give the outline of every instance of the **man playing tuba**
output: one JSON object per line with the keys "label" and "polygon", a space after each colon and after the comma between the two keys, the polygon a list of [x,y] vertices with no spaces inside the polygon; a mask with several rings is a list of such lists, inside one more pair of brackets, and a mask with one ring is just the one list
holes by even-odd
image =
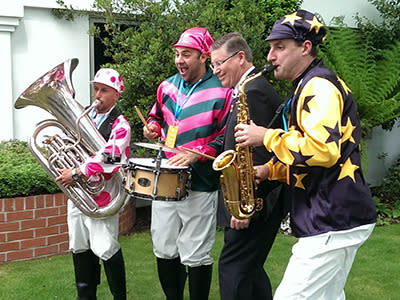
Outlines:
{"label": "man playing tuba", "polygon": [[[103,68],[97,72],[93,81],[94,97],[98,103],[89,114],[96,127],[107,142],[95,155],[87,159],[78,167],[74,169],[57,169],[62,174],[55,179],[67,188],[78,181],[89,180],[93,182],[104,180],[105,185],[103,191],[93,198],[99,207],[103,207],[110,203],[114,198],[119,196],[119,189],[109,180],[112,174],[118,171],[119,167],[111,163],[116,161],[122,163],[127,162],[130,150],[129,146],[131,133],[130,125],[127,120],[115,106],[116,101],[120,98],[124,88],[123,82],[118,72],[112,69]],[[96,299],[96,290],[100,280],[100,269],[99,258],[102,259],[110,289],[114,299],[126,299],[126,285],[124,261],[120,245],[118,241],[119,223],[119,213],[103,218],[92,218],[80,211],[70,199],[68,205],[68,217],[69,243],[73,258],[78,299]]]}

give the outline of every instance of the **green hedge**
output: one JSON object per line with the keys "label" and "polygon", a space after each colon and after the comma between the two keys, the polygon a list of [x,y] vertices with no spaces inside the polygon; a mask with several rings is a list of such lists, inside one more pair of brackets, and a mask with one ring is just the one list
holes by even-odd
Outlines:
{"label": "green hedge", "polygon": [[53,180],[40,165],[31,153],[26,142],[15,140],[6,141],[0,142],[0,198],[6,198],[22,196],[28,196],[42,194],[55,193],[60,190]]}

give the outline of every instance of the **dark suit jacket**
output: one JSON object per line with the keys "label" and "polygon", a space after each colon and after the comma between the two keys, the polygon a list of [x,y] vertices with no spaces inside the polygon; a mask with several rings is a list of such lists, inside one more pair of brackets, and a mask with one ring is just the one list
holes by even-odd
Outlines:
{"label": "dark suit jacket", "polygon": [[114,107],[110,113],[107,118],[101,125],[99,129],[100,134],[101,134],[106,141],[108,141],[110,134],[111,134],[112,126],[114,122],[121,114],[117,107]]}
{"label": "dark suit jacket", "polygon": [[[269,82],[262,76],[247,84],[245,88],[250,117],[257,125],[267,127],[272,119],[281,102],[280,98]],[[263,210],[255,214],[252,218],[267,218],[270,212],[274,206],[280,194],[281,183],[265,181],[258,185],[257,195],[264,199]],[[224,140],[224,151],[230,149],[235,149],[234,128],[237,122],[237,108],[235,104],[228,117],[226,125]],[[222,195],[220,195],[218,203],[217,220],[218,225],[229,227],[231,215],[225,206]],[[253,147],[253,166],[265,164],[271,158],[272,153],[268,152],[264,146]],[[274,128],[282,126],[281,119],[277,118],[276,122],[270,127]],[[251,74],[257,72],[254,69]]]}

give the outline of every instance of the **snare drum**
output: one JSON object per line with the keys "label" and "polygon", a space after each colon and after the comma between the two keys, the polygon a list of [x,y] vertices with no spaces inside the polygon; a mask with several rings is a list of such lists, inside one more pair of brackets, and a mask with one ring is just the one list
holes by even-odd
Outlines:
{"label": "snare drum", "polygon": [[190,184],[190,168],[186,167],[169,165],[166,159],[161,159],[157,167],[156,159],[150,158],[130,158],[127,170],[127,177],[125,187],[129,193],[140,199],[147,200],[174,201],[179,201],[186,198]]}

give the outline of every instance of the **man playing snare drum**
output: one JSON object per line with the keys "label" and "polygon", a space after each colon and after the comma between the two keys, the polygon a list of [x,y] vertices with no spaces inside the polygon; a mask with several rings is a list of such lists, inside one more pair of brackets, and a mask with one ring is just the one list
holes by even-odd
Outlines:
{"label": "man playing snare drum", "polygon": [[[192,182],[187,198],[181,201],[153,201],[151,227],[154,254],[157,258],[157,265],[160,282],[167,299],[183,299],[183,293],[186,277],[186,266],[188,266],[190,299],[208,299],[212,273],[213,260],[209,255],[215,239],[217,194],[219,186],[219,174],[212,169],[212,161],[196,154],[185,152],[176,154],[167,152],[168,164],[180,166],[190,166],[192,170]],[[157,91],[157,100],[149,113],[148,126],[143,128],[143,133],[146,138],[153,139],[160,137],[170,147],[183,146],[211,156],[217,156],[221,151],[226,119],[231,103],[231,89],[223,88],[217,77],[205,66],[210,53],[208,48],[214,43],[210,33],[204,28],[196,27],[189,29],[182,33],[177,43],[173,45],[175,49],[175,62],[178,72],[161,83]]]}

